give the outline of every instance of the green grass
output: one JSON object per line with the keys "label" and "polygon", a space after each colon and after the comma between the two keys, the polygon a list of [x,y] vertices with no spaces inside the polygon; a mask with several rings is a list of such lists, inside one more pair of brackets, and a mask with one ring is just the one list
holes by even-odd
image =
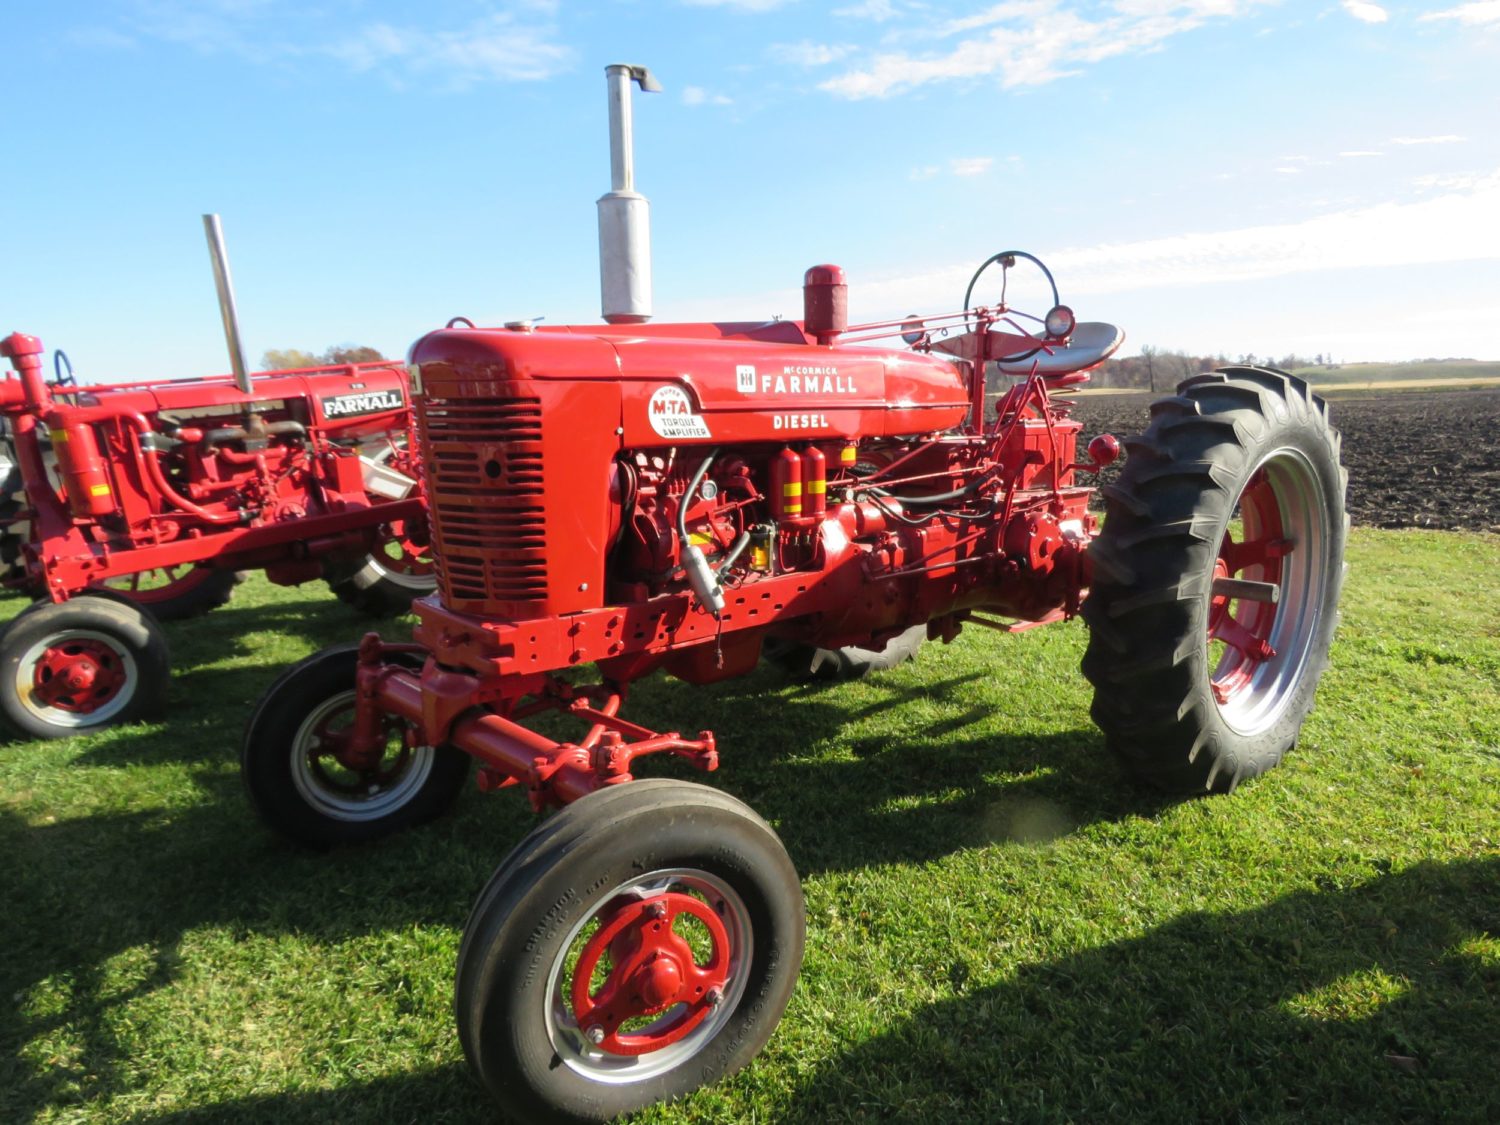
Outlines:
{"label": "green grass", "polygon": [[[1500,1118],[1495,1045],[1500,1042],[1500,538],[1417,532],[1357,532],[1353,539],[1343,625],[1317,710],[1285,765],[1229,798],[1172,803],[1134,785],[1102,748],[1077,666],[1085,635],[1077,622],[1008,637],[977,629],[876,681],[820,689],[789,685],[769,672],[703,690],[654,678],[637,691],[628,714],[660,729],[716,729],[725,760],[716,780],[774,821],[802,875],[810,928],[806,964],[786,1018],[759,1060],[738,1076],[646,1121],[1492,1121]],[[282,592],[254,578],[227,609],[170,630],[178,670],[169,722],[62,742],[4,745],[0,759],[0,1121],[481,1122],[494,1113],[463,1063],[451,1019],[451,978],[462,922],[489,870],[533,822],[521,799],[465,792],[452,818],[373,847],[312,856],[280,843],[252,819],[237,778],[238,732],[254,700],[287,662],[367,627],[315,587]]]}

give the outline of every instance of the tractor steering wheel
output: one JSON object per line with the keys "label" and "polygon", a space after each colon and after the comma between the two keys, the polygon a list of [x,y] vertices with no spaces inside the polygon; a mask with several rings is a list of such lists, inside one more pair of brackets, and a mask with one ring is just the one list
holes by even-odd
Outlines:
{"label": "tractor steering wheel", "polygon": [[[1061,303],[1056,283],[1050,271],[1040,259],[1030,253],[1014,250],[1008,250],[994,254],[983,262],[972,277],[965,293],[963,308],[965,312],[970,310],[972,297],[980,278],[989,267],[998,263],[1002,271],[1000,307],[1005,309],[1005,296],[1008,271],[1015,266],[1017,259],[1025,259],[1033,263],[1041,272],[1046,279],[1051,291],[1051,308],[1055,308]],[[1018,362],[1032,357],[1040,351],[1040,347],[1000,358],[999,362]],[[1020,313],[1028,319],[1042,320],[1029,314]]]}
{"label": "tractor steering wheel", "polygon": [[76,388],[77,382],[71,363],[65,352],[57,348],[54,352],[54,377],[53,386],[60,388]]}

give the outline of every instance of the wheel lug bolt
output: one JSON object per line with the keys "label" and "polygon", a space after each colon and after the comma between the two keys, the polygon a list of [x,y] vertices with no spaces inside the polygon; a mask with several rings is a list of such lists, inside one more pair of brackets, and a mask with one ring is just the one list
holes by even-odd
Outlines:
{"label": "wheel lug bolt", "polygon": [[723,989],[719,986],[714,986],[709,989],[704,998],[707,1003],[712,1007],[718,1007],[723,1001],[724,996]]}
{"label": "wheel lug bolt", "polygon": [[665,904],[658,902],[652,902],[647,908],[647,912],[650,917],[658,919],[666,917],[667,911]]}
{"label": "wheel lug bolt", "polygon": [[590,1042],[596,1045],[601,1044],[605,1037],[605,1031],[601,1025],[592,1025],[586,1029],[586,1036]]}

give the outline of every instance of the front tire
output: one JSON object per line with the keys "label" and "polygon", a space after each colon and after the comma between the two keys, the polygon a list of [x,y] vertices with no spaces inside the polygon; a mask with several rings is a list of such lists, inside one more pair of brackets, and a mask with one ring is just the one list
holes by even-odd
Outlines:
{"label": "front tire", "polygon": [[170,657],[166,639],[148,611],[110,597],[85,594],[62,603],[39,602],[18,615],[0,635],[0,715],[19,733],[36,738],[57,738],[97,731],[113,725],[156,717],[164,712],[170,677]]}
{"label": "front tire", "polygon": [[297,843],[317,849],[370,841],[433,819],[451,806],[468,775],[469,757],[452,747],[407,746],[407,723],[387,715],[385,754],[378,763],[355,763],[342,758],[342,742],[354,716],[357,645],[345,645],[321,651],[287,670],[263,696],[247,725],[241,753],[241,775],[255,811],[269,827]]}
{"label": "front tire", "polygon": [[1176,396],[1158,401],[1145,435],[1125,442],[1129,456],[1118,483],[1105,489],[1107,508],[1103,530],[1090,549],[1094,583],[1082,611],[1091,631],[1082,669],[1095,690],[1092,714],[1109,744],[1141,778],[1176,793],[1226,792],[1273,767],[1295,742],[1326,664],[1337,620],[1348,520],[1343,506],[1347,476],[1339,461],[1339,434],[1328,424],[1326,406],[1301,380],[1270,368],[1233,367],[1183,381]]}
{"label": "front tire", "polygon": [[787,1006],[801,961],[805,936],[804,906],[796,872],[774,831],[744,804],[714,789],[672,780],[630,782],[585,797],[533,831],[499,867],[473,908],[460,949],[455,990],[459,1034],[467,1059],[497,1101],[523,1120],[604,1121],[651,1104],[680,1097],[745,1066],[767,1041]]}

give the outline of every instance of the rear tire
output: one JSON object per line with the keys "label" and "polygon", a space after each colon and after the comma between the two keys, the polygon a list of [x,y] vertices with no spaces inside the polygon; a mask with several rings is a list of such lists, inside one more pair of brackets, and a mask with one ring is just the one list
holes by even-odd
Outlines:
{"label": "rear tire", "polygon": [[777,1025],[793,990],[805,939],[804,903],[795,870],[774,831],[740,801],[707,787],[673,780],[631,782],[584,797],[538,827],[504,860],[478,899],[467,924],[458,959],[455,993],[459,1037],[471,1066],[499,1103],[522,1120],[605,1121],[659,1101],[672,1100],[737,1070],[753,1059]]}
{"label": "rear tire", "polygon": [[321,651],[287,670],[264,694],[248,722],[241,752],[241,776],[255,811],[270,828],[301,845],[318,849],[373,840],[428,821],[445,812],[455,801],[469,771],[469,756],[451,747],[406,747],[406,723],[388,716],[386,755],[375,768],[347,766],[338,759],[339,737],[353,718],[358,645],[344,645]]}
{"label": "rear tire", "polygon": [[1347,476],[1339,461],[1340,435],[1328,424],[1326,406],[1301,380],[1270,368],[1233,367],[1183,381],[1176,396],[1152,404],[1152,420],[1144,436],[1125,441],[1129,456],[1118,482],[1104,490],[1108,510],[1101,533],[1090,548],[1094,583],[1081,611],[1091,630],[1082,670],[1095,689],[1092,715],[1112,747],[1143,780],[1176,793],[1226,792],[1273,767],[1295,742],[1326,664],[1335,628],[1348,520],[1343,507]]}
{"label": "rear tire", "polygon": [[117,724],[157,717],[165,710],[170,677],[170,657],[167,642],[149,612],[110,597],[85,594],[62,603],[40,602],[19,614],[0,635],[0,714],[18,733],[35,738],[56,738],[95,732]]}
{"label": "rear tire", "polygon": [[376,549],[362,559],[351,562],[331,560],[324,565],[324,575],[330,589],[342,602],[367,615],[387,617],[409,613],[414,600],[431,594],[436,588],[436,579],[431,560],[431,549],[426,535],[425,520],[420,520],[416,528],[408,528],[406,521],[395,521],[379,529],[382,537]]}
{"label": "rear tire", "polygon": [[[177,621],[199,616],[227,604],[244,575],[235,571],[188,565],[180,570],[162,568],[112,580],[105,588],[147,607],[159,621]],[[142,587],[140,580],[163,574],[167,578],[163,585]]]}
{"label": "rear tire", "polygon": [[914,659],[927,637],[926,623],[910,628],[890,639],[884,649],[878,650],[849,646],[837,649],[828,649],[798,642],[767,641],[765,647],[767,657],[793,677],[804,681],[858,679],[872,672],[882,672]]}

